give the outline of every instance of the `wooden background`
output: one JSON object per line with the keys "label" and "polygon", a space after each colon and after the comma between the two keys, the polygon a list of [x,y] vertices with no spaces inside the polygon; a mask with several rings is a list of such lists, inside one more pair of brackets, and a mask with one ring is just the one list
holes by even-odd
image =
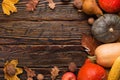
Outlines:
{"label": "wooden background", "polygon": [[[4,64],[7,60],[9,61],[13,59],[17,59],[19,60],[19,64],[18,66],[22,68],[22,67],[26,66],[36,71],[36,74],[41,73],[45,76],[45,80],[50,80],[50,72],[52,67],[54,66],[58,66],[60,70],[60,74],[57,78],[57,80],[61,80],[60,79],[63,73],[67,71],[68,65],[71,61],[76,63],[78,68],[83,64],[85,59],[87,58],[87,54],[86,53],[81,46],[81,41],[82,33],[90,34],[90,25],[88,25],[87,20],[89,16],[88,16],[83,13],[79,13],[78,14],[77,9],[75,9],[72,3],[72,0],[71,2],[67,4],[63,3],[59,0],[55,0],[56,6],[55,10],[51,10],[48,6],[48,2],[45,0],[41,0],[38,5],[36,10],[33,12],[27,12],[25,9],[25,5],[28,0],[20,0],[20,2],[16,5],[18,9],[18,13],[14,13],[9,16],[4,15],[2,11],[2,8],[0,6],[0,80],[4,80],[4,76],[3,71]],[[20,75],[21,80],[26,80],[26,74],[24,71],[24,73]]]}

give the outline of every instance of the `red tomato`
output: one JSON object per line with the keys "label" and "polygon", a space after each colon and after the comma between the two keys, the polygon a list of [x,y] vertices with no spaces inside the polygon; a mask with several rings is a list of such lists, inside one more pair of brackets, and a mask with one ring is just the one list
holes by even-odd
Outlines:
{"label": "red tomato", "polygon": [[67,72],[63,74],[62,79],[63,80],[76,80],[76,77],[74,73],[70,72]]}
{"label": "red tomato", "polygon": [[87,59],[85,63],[80,69],[78,73],[78,75],[77,80],[106,80],[106,73],[105,69],[97,64],[95,64],[89,61],[91,60]]}

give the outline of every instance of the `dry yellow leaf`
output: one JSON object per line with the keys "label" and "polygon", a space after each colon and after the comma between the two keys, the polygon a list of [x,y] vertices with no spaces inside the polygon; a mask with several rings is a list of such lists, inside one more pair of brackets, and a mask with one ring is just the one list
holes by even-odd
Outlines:
{"label": "dry yellow leaf", "polygon": [[16,67],[18,63],[18,60],[13,60],[9,62],[8,61],[6,62],[3,70],[5,75],[5,79],[8,80],[20,80],[17,76],[17,75],[22,73],[23,72],[22,68],[18,68]]}
{"label": "dry yellow leaf", "polygon": [[18,3],[19,0],[9,0],[14,4]]}
{"label": "dry yellow leaf", "polygon": [[20,0],[3,0],[2,5],[3,13],[7,15],[10,15],[10,13],[17,12],[17,9],[14,4],[15,4]]}
{"label": "dry yellow leaf", "polygon": [[4,14],[9,15],[10,15],[10,11],[5,7],[7,6],[3,6],[3,3],[2,6]]}

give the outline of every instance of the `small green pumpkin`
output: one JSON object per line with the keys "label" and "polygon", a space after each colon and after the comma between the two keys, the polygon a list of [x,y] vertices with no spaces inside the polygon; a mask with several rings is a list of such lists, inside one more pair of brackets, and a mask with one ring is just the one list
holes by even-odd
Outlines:
{"label": "small green pumpkin", "polygon": [[104,15],[98,18],[93,24],[91,31],[93,35],[97,40],[101,42],[106,43],[114,42],[120,38],[120,17],[118,15],[112,14],[104,14]]}

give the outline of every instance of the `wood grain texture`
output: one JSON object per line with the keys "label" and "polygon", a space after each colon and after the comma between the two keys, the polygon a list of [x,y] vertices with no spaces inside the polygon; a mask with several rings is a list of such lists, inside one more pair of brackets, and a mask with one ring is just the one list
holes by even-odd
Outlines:
{"label": "wood grain texture", "polygon": [[[35,70],[37,74],[39,73],[43,73],[41,74],[45,75],[45,80],[49,80],[50,78],[50,72],[52,67],[57,66],[60,68],[60,72],[58,77],[57,80],[60,80],[63,73],[67,71],[68,71],[68,64],[71,62],[75,62],[77,65],[77,67],[81,67],[82,66],[84,62],[87,57],[87,53],[83,51],[82,50],[81,46],[63,45],[28,45],[30,46],[22,45],[1,45],[0,48],[0,68],[2,69],[4,67],[4,63],[7,61],[14,60],[12,59],[17,59],[19,62],[18,67],[24,68],[22,67],[26,66],[30,68],[34,68],[32,69]],[[19,77],[23,80],[26,80],[26,75],[25,70],[24,73]],[[3,71],[0,70],[1,75],[0,76],[2,80],[3,78]],[[35,78],[34,80],[36,80]]]}
{"label": "wood grain texture", "polygon": [[64,5],[61,1],[60,3],[60,0],[59,1],[55,1],[56,5],[56,8],[53,10],[49,8],[48,4],[49,3],[45,1],[47,0],[41,0],[39,3],[39,4],[34,12],[30,12],[26,11],[26,6],[25,6],[27,2],[26,0],[24,1],[18,2],[20,3],[16,5],[18,10],[18,12],[16,13],[11,14],[11,16],[9,16],[3,15],[2,9],[0,9],[0,21],[3,20],[1,21],[6,20],[10,21],[13,20],[22,20],[22,21],[26,20],[30,21],[28,20],[33,21],[38,21],[49,20],[47,21],[54,20],[65,20],[63,21],[68,20],[72,20],[70,21],[74,20],[78,20],[81,21],[86,19],[87,17],[88,16],[83,13],[78,13],[77,9],[75,9],[75,6],[74,8],[73,3],[65,4]]}
{"label": "wood grain texture", "polygon": [[0,37],[1,39],[0,44],[43,44],[41,45],[46,44],[74,44],[79,45],[80,43],[80,41],[82,33],[90,34],[90,28],[86,21],[44,21],[40,22],[24,21],[10,21],[9,23],[8,21],[6,25],[6,22],[2,22],[2,24],[0,21]]}
{"label": "wood grain texture", "polygon": [[[68,3],[63,3],[59,0],[55,0],[56,6],[55,10],[51,10],[48,6],[48,2],[44,0],[40,0],[39,4],[34,12],[28,12],[24,9],[26,9],[26,4],[28,0],[19,0],[21,1],[17,4],[16,4],[18,11],[17,13],[14,13],[9,16],[4,15],[2,11],[2,7],[0,7],[0,80],[4,80],[4,75],[3,71],[4,63],[13,59],[18,59],[19,63],[18,66],[22,68],[26,66],[34,70],[37,74],[39,73],[43,73],[41,74],[45,75],[45,80],[50,80],[50,72],[52,67],[57,65],[60,69],[60,73],[56,80],[61,80],[61,77],[64,72],[68,71],[68,65],[71,61],[76,63],[78,68],[80,68],[83,64],[86,58],[87,58],[87,54],[84,50],[84,49],[81,45],[81,41],[82,33],[91,34],[90,30],[91,26],[87,24],[87,18],[90,17],[83,13],[78,13],[76,8],[74,8],[73,3],[73,1],[72,1]],[[24,70],[24,73],[20,75],[21,80],[26,80],[26,73]]]}
{"label": "wood grain texture", "polygon": [[[25,67],[25,65],[31,67],[47,67],[55,65],[58,66],[68,66],[67,62],[68,63],[74,61],[78,63],[80,67],[82,63],[83,64],[84,61],[86,57],[87,57],[86,53],[85,53],[83,48],[81,46],[63,45],[27,45],[29,46],[25,45],[4,45],[2,46],[1,44],[0,49],[1,56],[0,57],[1,61],[0,63],[0,67],[3,67],[4,62],[8,60],[15,59],[19,59],[20,64],[21,68],[24,64]],[[83,49],[83,51],[81,50]],[[81,61],[82,59],[83,61]]]}

